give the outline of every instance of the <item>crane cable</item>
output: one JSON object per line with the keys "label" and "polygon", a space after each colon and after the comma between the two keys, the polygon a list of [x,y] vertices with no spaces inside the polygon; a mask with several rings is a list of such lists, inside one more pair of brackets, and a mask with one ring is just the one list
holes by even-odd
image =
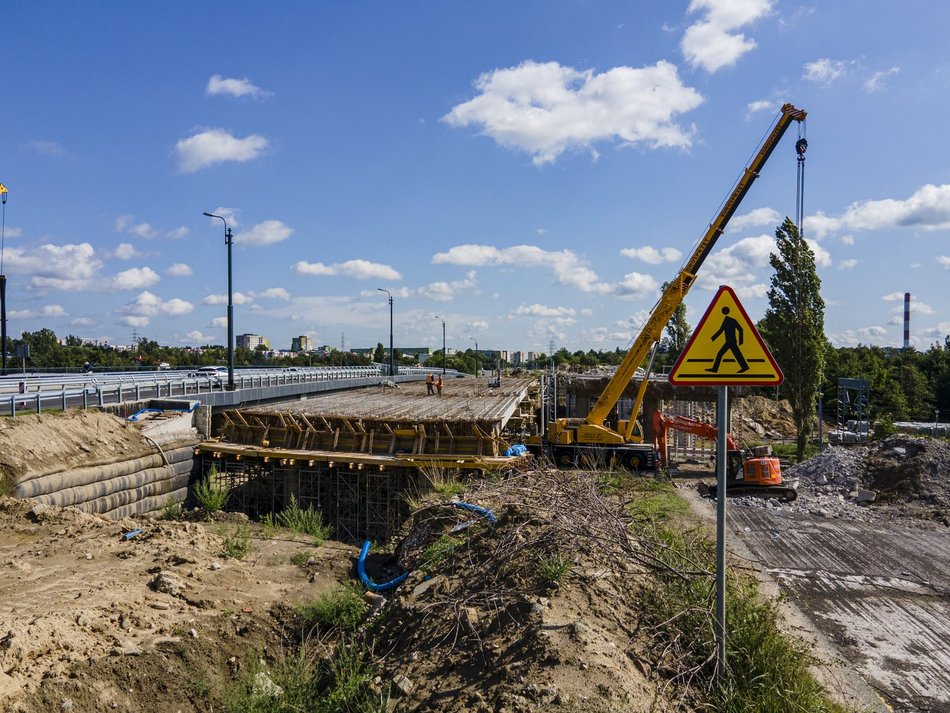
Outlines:
{"label": "crane cable", "polygon": [[804,172],[805,156],[808,146],[808,142],[804,135],[805,131],[804,121],[799,126],[799,137],[796,143],[795,147],[797,155],[797,178],[796,201],[796,225],[799,233],[799,237],[803,239],[804,201]]}

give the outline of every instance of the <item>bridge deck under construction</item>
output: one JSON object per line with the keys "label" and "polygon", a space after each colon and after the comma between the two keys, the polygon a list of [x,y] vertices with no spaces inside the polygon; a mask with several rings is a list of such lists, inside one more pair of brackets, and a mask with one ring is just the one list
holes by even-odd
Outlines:
{"label": "bridge deck under construction", "polygon": [[499,386],[491,387],[486,379],[453,380],[445,384],[442,396],[427,396],[425,383],[404,383],[397,387],[381,386],[324,394],[302,401],[223,411],[217,441],[203,443],[201,450],[270,459],[334,462],[363,466],[423,466],[427,464],[462,468],[492,469],[511,461],[503,456],[509,444],[504,435],[527,428],[532,415],[531,399],[536,395],[537,381],[533,379],[505,378]]}

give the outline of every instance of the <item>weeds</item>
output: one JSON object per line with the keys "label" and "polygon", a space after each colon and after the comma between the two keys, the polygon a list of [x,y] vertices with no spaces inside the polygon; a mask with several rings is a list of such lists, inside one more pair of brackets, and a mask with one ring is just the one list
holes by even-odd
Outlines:
{"label": "weeds", "polygon": [[212,465],[206,476],[195,483],[193,490],[196,500],[209,520],[212,513],[223,509],[231,492],[225,485],[218,485],[217,481],[219,476],[216,466]]}
{"label": "weeds", "polygon": [[303,550],[294,553],[290,559],[291,563],[297,566],[303,566],[307,564],[311,558],[311,552],[308,550]]}
{"label": "weeds", "polygon": [[560,584],[570,571],[571,567],[571,562],[568,557],[559,553],[543,556],[537,561],[535,568],[535,573],[539,584],[542,588],[547,589]]}
{"label": "weeds", "polygon": [[222,553],[225,557],[241,560],[249,553],[251,548],[250,541],[250,532],[248,526],[244,524],[240,524],[229,531],[223,534]]}
{"label": "weeds", "polygon": [[465,544],[464,538],[448,535],[444,535],[421,552],[419,566],[426,574],[432,574],[437,570]]}
{"label": "weeds", "polygon": [[267,513],[260,521],[260,525],[259,536],[263,539],[271,539],[275,537],[280,527],[273,513]]}
{"label": "weeds", "polygon": [[422,473],[427,480],[434,491],[447,499],[462,493],[467,489],[465,484],[458,479],[458,470],[448,471],[440,467],[431,466],[421,469]]}
{"label": "weeds", "polygon": [[[295,496],[291,496],[290,505],[276,515],[276,523],[296,533],[308,535],[314,537],[314,545],[318,546],[331,537],[332,531],[330,526],[324,522],[322,514],[309,505],[305,508],[300,508]],[[269,524],[273,525],[275,520],[271,519]]]}
{"label": "weeds", "polygon": [[165,520],[176,520],[180,518],[182,513],[182,504],[169,497],[161,509],[160,519]]}
{"label": "weeds", "polygon": [[310,626],[320,626],[325,628],[346,631],[354,630],[361,622],[366,612],[367,606],[358,590],[353,587],[344,586],[327,592],[312,602],[304,604],[298,606],[297,611]]}

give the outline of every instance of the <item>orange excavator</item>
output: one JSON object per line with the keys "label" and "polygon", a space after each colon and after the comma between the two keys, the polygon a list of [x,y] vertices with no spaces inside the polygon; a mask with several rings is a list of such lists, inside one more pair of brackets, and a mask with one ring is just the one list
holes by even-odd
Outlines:
{"label": "orange excavator", "polygon": [[[731,434],[727,434],[727,467],[726,496],[750,495],[768,498],[775,498],[790,502],[797,498],[797,491],[783,481],[779,459],[768,455],[757,455],[753,457],[746,457]],[[658,467],[665,468],[668,463],[668,431],[673,430],[689,433],[717,442],[718,430],[716,426],[688,417],[655,412],[653,416],[653,428]],[[716,497],[717,485],[702,487],[703,494],[712,497]]]}

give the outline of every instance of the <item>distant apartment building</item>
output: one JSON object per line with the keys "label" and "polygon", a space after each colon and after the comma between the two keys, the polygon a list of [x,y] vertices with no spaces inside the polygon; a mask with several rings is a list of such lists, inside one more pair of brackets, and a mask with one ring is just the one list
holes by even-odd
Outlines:
{"label": "distant apartment building", "polygon": [[292,338],[292,342],[290,352],[309,352],[314,350],[313,339],[305,335],[302,335]]}
{"label": "distant apartment building", "polygon": [[259,346],[263,346],[269,349],[271,347],[268,339],[262,336],[253,334],[241,334],[236,336],[236,342],[237,348],[242,348],[254,351]]}
{"label": "distant apartment building", "polygon": [[528,360],[528,357],[526,353],[522,351],[511,351],[507,360],[514,366],[522,366],[526,364]]}

